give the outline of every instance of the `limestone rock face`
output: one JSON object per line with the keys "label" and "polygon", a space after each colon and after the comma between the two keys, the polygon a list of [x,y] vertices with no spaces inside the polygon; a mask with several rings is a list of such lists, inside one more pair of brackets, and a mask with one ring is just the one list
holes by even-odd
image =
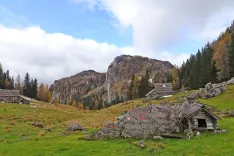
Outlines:
{"label": "limestone rock face", "polygon": [[113,100],[117,94],[125,99],[127,98],[127,94],[128,88],[131,82],[132,75],[137,74],[141,77],[141,75],[145,75],[146,70],[148,69],[150,73],[150,77],[149,82],[162,82],[166,81],[167,76],[166,75],[168,70],[174,67],[170,62],[165,61],[161,61],[145,57],[137,56],[122,55],[115,58],[108,68],[107,74],[106,77],[107,77],[106,86],[108,93],[108,100],[109,102]]}
{"label": "limestone rock face", "polygon": [[76,100],[79,101],[84,95],[88,94],[88,92],[93,90],[96,89],[101,89],[104,85],[106,78],[106,73],[99,73],[92,70],[87,70],[89,71],[84,71],[73,76],[66,78],[65,78],[58,80],[55,81],[52,86],[52,99],[58,98],[60,103],[64,104],[67,102],[72,102],[72,100]]}
{"label": "limestone rock face", "polygon": [[146,69],[149,69],[150,77],[149,81],[153,83],[156,82],[161,82],[166,81],[167,75],[167,71],[174,67],[170,62],[157,60],[139,56],[122,55],[115,58],[108,68],[107,73],[99,73],[92,70],[84,71],[73,76],[66,78],[61,79],[54,82],[51,88],[52,92],[52,99],[58,98],[60,102],[64,104],[73,100],[79,101],[86,97],[94,94],[98,96],[102,101],[106,103],[110,103],[115,100],[117,96],[125,101],[127,98],[127,94],[129,86],[131,82],[132,75],[137,74],[140,78],[142,74],[145,75]]}

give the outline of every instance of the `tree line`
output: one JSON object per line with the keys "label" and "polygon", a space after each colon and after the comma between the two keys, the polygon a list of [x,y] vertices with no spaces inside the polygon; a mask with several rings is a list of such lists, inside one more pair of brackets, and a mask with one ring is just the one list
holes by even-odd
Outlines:
{"label": "tree line", "polygon": [[233,77],[234,77],[234,21],[231,26],[227,28],[225,32],[220,35],[216,40],[210,43],[208,43],[200,50],[195,54],[197,55],[191,55],[189,59],[185,62],[182,65],[180,69],[181,74],[180,79],[180,83],[186,87],[190,88],[191,89],[196,89],[203,88],[206,84],[210,82],[214,83],[221,82],[228,80]]}
{"label": "tree line", "polygon": [[10,72],[7,69],[5,73],[3,69],[1,62],[0,65],[0,89],[15,89],[19,90],[20,94],[28,97],[42,101],[49,102],[51,102],[51,92],[47,84],[45,87],[43,83],[40,84],[39,89],[38,86],[38,82],[36,78],[30,78],[30,76],[28,72],[26,74],[23,81],[21,81],[21,78],[19,74],[17,76],[15,80],[13,76],[10,76]]}

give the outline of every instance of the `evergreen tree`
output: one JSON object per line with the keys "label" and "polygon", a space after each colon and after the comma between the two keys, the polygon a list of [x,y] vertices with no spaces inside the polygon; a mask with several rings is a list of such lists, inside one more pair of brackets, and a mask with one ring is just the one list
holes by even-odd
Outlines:
{"label": "evergreen tree", "polygon": [[14,86],[14,78],[12,77],[10,81],[10,89],[15,89]]}
{"label": "evergreen tree", "polygon": [[4,89],[4,76],[3,69],[1,63],[0,64],[0,89]]}
{"label": "evergreen tree", "polygon": [[35,98],[33,99],[37,98],[37,96],[38,84],[37,79],[33,79],[35,80],[32,80],[31,85],[31,94],[32,98]]}
{"label": "evergreen tree", "polygon": [[170,71],[168,71],[167,74],[167,81],[165,82],[170,83],[172,83],[173,79],[172,81],[172,75]]}
{"label": "evergreen tree", "polygon": [[212,83],[216,83],[217,81],[217,73],[218,71],[216,67],[216,62],[214,61],[212,61],[211,70],[211,81]]}
{"label": "evergreen tree", "polygon": [[229,67],[230,77],[234,77],[234,31],[231,36],[231,42],[229,46]]}
{"label": "evergreen tree", "polygon": [[129,95],[128,96],[129,100],[132,100],[133,98],[132,91],[133,93],[134,83],[135,79],[135,75],[133,75],[132,78],[131,83],[129,89]]}
{"label": "evergreen tree", "polygon": [[15,88],[15,89],[19,90],[20,94],[22,94],[21,81],[20,75],[18,74],[16,79]]}
{"label": "evergreen tree", "polygon": [[28,73],[26,73],[24,81],[23,91],[23,95],[28,96],[29,98],[30,94],[30,77]]}

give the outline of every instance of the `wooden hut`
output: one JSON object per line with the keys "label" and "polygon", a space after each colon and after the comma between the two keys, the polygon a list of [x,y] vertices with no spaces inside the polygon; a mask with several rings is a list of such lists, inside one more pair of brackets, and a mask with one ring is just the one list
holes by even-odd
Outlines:
{"label": "wooden hut", "polygon": [[185,101],[182,106],[181,105],[180,112],[181,112],[185,122],[184,123],[185,129],[194,130],[214,130],[218,128],[217,121],[220,118],[208,110],[206,108],[203,104],[194,103],[190,103],[187,101]]}
{"label": "wooden hut", "polygon": [[172,84],[170,83],[156,83],[155,86],[156,87],[147,94],[146,93],[146,97],[154,99],[159,98],[163,96],[173,95],[172,94],[174,93]]}
{"label": "wooden hut", "polygon": [[13,103],[18,103],[20,101],[20,97],[19,90],[0,90],[0,101],[4,102]]}

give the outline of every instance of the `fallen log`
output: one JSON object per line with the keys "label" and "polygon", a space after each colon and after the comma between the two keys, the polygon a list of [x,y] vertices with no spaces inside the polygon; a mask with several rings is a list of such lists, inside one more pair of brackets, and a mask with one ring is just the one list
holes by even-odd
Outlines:
{"label": "fallen log", "polygon": [[170,138],[181,139],[185,136],[182,136],[174,134],[163,134],[159,135],[162,136],[164,138]]}

